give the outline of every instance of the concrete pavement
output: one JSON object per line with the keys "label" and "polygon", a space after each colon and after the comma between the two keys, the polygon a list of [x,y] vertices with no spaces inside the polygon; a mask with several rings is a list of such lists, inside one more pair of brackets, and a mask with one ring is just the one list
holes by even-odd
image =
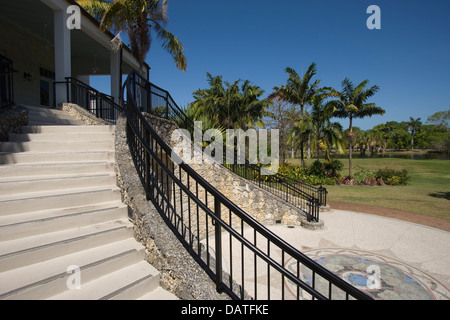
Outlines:
{"label": "concrete pavement", "polygon": [[[296,248],[340,275],[378,299],[450,299],[450,233],[437,229],[400,220],[362,213],[340,210],[321,213],[320,219],[324,221],[325,229],[312,231],[296,226],[275,225],[267,227],[273,232]],[[365,285],[363,278],[367,276],[367,270],[363,270],[370,265],[380,265],[379,274],[381,282],[377,290],[370,291]]]}

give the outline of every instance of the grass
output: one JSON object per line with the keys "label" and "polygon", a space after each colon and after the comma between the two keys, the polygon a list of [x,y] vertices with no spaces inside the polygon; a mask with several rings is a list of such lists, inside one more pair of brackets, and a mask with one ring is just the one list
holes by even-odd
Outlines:
{"label": "grass", "polygon": [[[367,158],[363,159],[353,159],[353,174],[361,168],[371,170],[375,170],[387,167],[395,169],[407,169],[412,177],[406,186],[392,186],[380,187],[358,186],[327,186],[329,201],[363,204],[396,209],[442,218],[450,220],[450,160],[418,160],[394,158]],[[348,159],[341,159],[344,165],[341,175],[348,175]],[[288,163],[299,164],[299,159],[288,159]]]}

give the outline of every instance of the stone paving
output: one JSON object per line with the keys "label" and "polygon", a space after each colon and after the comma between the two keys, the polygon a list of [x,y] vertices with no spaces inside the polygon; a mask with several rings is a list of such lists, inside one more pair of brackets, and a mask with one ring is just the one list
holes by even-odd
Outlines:
{"label": "stone paving", "polygon": [[[430,227],[394,219],[367,214],[341,210],[321,213],[321,218],[325,225],[325,229],[312,231],[296,226],[274,225],[267,228],[316,261],[376,299],[415,300],[450,300],[450,233]],[[310,281],[309,269],[301,272],[301,277],[306,282]],[[289,260],[285,264],[289,268]]]}

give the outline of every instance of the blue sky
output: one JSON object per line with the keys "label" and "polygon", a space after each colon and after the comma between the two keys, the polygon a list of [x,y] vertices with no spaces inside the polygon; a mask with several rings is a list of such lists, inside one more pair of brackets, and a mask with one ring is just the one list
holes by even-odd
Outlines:
{"label": "blue sky", "polygon": [[[273,88],[286,83],[285,68],[289,66],[301,73],[313,62],[317,62],[318,72],[316,78],[321,80],[321,85],[340,89],[341,81],[347,76],[356,84],[366,79],[380,87],[380,91],[370,100],[386,110],[386,115],[354,120],[354,125],[366,129],[391,120],[406,121],[410,116],[424,120],[435,112],[450,109],[450,0],[444,0],[281,0],[276,1],[260,0],[169,0],[169,23],[166,28],[176,35],[184,45],[188,64],[186,73],[176,69],[171,57],[160,46],[155,38],[146,61],[151,66],[150,81],[169,91],[178,105],[184,106],[193,101],[192,92],[198,89],[207,87],[206,74],[222,75],[224,79],[232,82],[238,79],[249,80],[262,88],[267,96]],[[371,4],[381,7],[381,30],[369,30],[365,25],[370,15],[365,12]],[[92,78],[92,85],[101,88],[106,84]],[[340,120],[344,127],[348,127],[348,120]]]}

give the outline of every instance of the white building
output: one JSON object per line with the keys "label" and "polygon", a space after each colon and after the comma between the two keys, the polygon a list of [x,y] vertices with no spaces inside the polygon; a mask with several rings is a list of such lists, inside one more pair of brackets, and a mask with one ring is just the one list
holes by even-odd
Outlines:
{"label": "white building", "polygon": [[[66,86],[53,83],[65,81],[66,77],[73,77],[89,85],[89,76],[96,75],[109,75],[111,80],[111,95],[117,104],[119,102],[121,81],[121,74],[127,74],[133,69],[139,70],[139,64],[127,46],[117,52],[113,51],[111,42],[115,35],[108,31],[101,31],[99,22],[80,7],[81,29],[68,29],[67,20],[74,16],[72,12],[67,13],[67,7],[78,4],[73,0],[0,0],[0,54],[13,62],[14,74],[14,101],[19,104],[50,107],[54,107],[63,102],[67,102],[67,93]],[[148,77],[149,66],[145,64],[141,72]]]}

